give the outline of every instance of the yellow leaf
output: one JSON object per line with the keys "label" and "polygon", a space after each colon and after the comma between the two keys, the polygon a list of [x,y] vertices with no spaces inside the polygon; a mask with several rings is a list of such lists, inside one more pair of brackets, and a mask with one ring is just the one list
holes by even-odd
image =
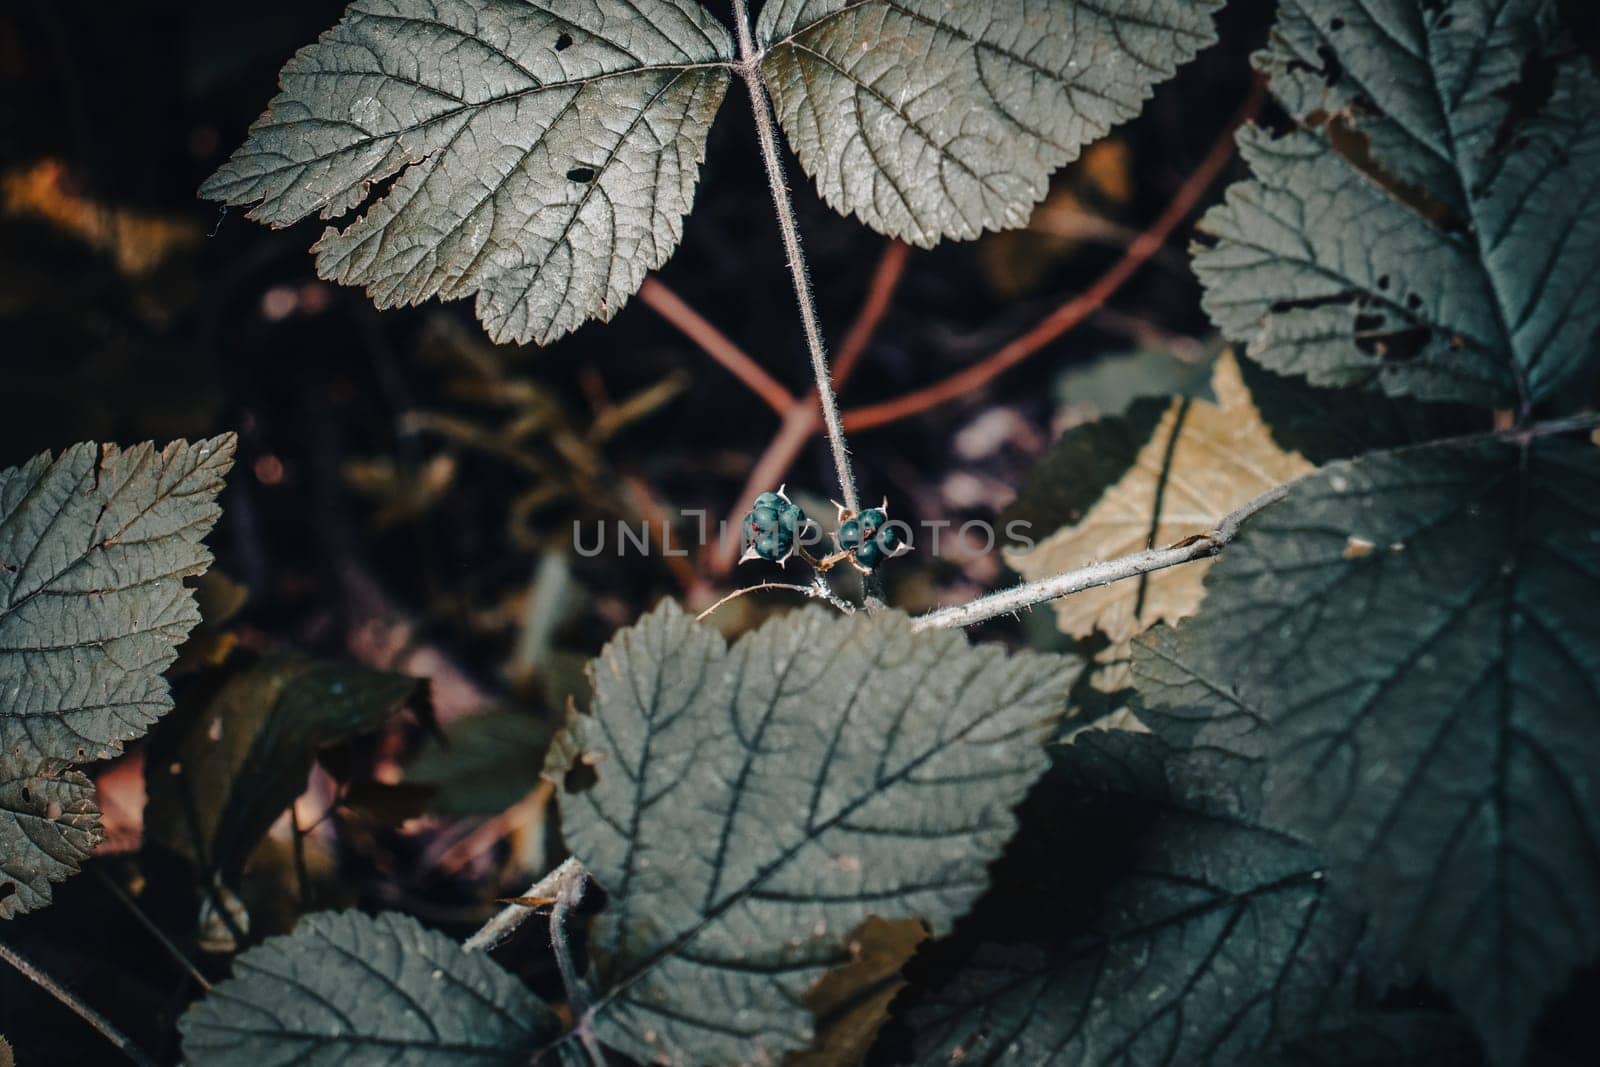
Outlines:
{"label": "yellow leaf", "polygon": [[[1128,472],[1106,491],[1076,526],[1061,529],[1029,550],[1007,550],[1007,563],[1028,579],[1038,579],[1096,562],[1174,543],[1212,529],[1218,520],[1260,493],[1309,472],[1313,465],[1298,453],[1278,449],[1247,390],[1232,353],[1217,360],[1211,388],[1218,401],[1174,398]],[[1060,630],[1084,638],[1098,629],[1118,645],[1160,621],[1174,622],[1196,611],[1203,595],[1203,578],[1212,561],[1202,560],[1078,593],[1054,602]]]}

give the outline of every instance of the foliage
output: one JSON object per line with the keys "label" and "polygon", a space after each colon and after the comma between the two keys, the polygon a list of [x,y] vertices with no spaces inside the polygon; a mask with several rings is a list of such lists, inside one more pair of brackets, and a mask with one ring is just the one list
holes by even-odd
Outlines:
{"label": "foliage", "polygon": [[[688,376],[646,367],[618,405],[594,368],[579,365],[585,420],[530,354],[442,333],[467,376],[439,392],[501,413],[498,428],[409,399],[380,329],[368,338],[396,455],[313,469],[314,496],[343,480],[368,494],[403,555],[365,557],[338,509],[313,538],[335,592],[292,622],[253,605],[286,600],[259,533],[258,493],[300,473],[263,450],[227,503],[242,582],[206,570],[236,440],[74,447],[0,472],[0,919],[78,922],[85,885],[108,892],[183,973],[178,991],[128,982],[167,1045],[154,1057],[192,1062],[920,1065],[1556,1063],[1600,966],[1600,433],[1597,429],[1600,65],[1583,22],[1555,0],[1282,0],[1256,66],[1279,107],[1236,137],[1245,169],[1200,222],[1192,260],[1218,340],[1130,330],[1139,350],[1059,372],[1060,440],[1029,445],[1028,408],[979,413],[956,444],[970,487],[1009,448],[1043,454],[1002,516],[1019,586],[917,615],[889,604],[944,600],[952,587],[885,584],[914,546],[854,476],[832,385],[864,351],[907,250],[893,244],[841,358],[830,365],[774,135],[781,130],[825,206],[919,247],[1025,225],[1052,177],[1216,38],[1220,0],[775,0],[732,3],[733,26],[695,0],[361,0],[282,69],[279,94],[202,192],[276,227],[321,215],[317,273],[365,289],[379,308],[471,295],[490,339],[546,344],[641,297],[765,398],[784,426],[749,478],[746,558],[809,567],[805,584],[770,581],[717,598],[699,559],[664,553],[685,605],[621,583],[572,612],[582,567],[528,517],[559,503],[624,518],[661,512],[624,429],[686,390]],[[743,81],[807,339],[820,415],[648,274],[679,245],[723,95]],[[514,544],[541,556],[490,609],[452,588],[412,617],[374,579],[478,535],[478,461],[521,472]],[[98,215],[42,164],[6,175],[7,208],[61,228],[144,280],[193,247],[193,229],[124,208]],[[1085,318],[1171,235],[1228,157],[1216,151],[1144,235],[1103,227],[1124,258],[1032,330],[923,395],[983,383]],[[831,552],[811,547],[822,497],[759,484],[805,417],[824,427],[841,498]],[[139,1060],[140,1049],[6,943],[0,957]],[[483,632],[521,630],[510,658],[474,678]],[[774,613],[741,595],[766,589],[821,602]],[[1055,630],[1006,619],[1049,602]],[[728,464],[725,449],[681,469],[700,479]]]}
{"label": "foliage", "polygon": [[482,955],[463,953],[457,943],[405,916],[389,914],[374,918],[351,912],[310,915],[292,935],[271,939],[241,955],[236,962],[238,975],[220,986],[181,1020],[186,1056],[193,1062],[348,1062],[356,1060],[415,1063],[450,1061],[520,1064],[554,1033],[559,1021],[511,976]]}
{"label": "foliage", "polygon": [[[725,93],[736,58],[732,35],[694,0],[357,0],[337,27],[284,67],[279,93],[233,158],[201,187],[201,195],[250,208],[251,217],[281,227],[315,214],[332,221],[366,204],[376,184],[399,177],[353,224],[325,232],[315,249],[322,277],[364,286],[380,307],[475,295],[478,316],[493,340],[548,343],[591,318],[609,319],[672,253],[691,205],[709,127]],[[760,70],[801,161],[830,203],[883,232],[925,245],[1021,225],[1046,191],[1046,177],[1114,124],[1134,116],[1152,86],[1214,38],[1209,15],[1218,1],[1159,0],[1148,14],[1121,18],[1080,0],[1030,10],[1019,0],[949,13],[941,3],[785,0],[765,5],[756,29],[762,43]]]}
{"label": "foliage", "polygon": [[182,581],[205,570],[211,558],[201,541],[221,513],[215,501],[235,452],[232,435],[198,443],[176,442],[158,452],[151,443],[128,449],[82,443],[56,457],[44,453],[23,466],[0,471],[0,846],[0,918],[10,918],[50,903],[50,884],[72,875],[100,841],[99,815],[90,779],[68,767],[119,752],[172,706],[162,670],[176,658],[176,647],[199,618],[192,595]]}

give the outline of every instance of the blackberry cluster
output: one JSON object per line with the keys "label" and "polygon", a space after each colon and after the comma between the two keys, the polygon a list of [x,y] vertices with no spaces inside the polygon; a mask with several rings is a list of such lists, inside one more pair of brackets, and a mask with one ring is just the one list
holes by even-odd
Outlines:
{"label": "blackberry cluster", "polygon": [[898,555],[904,547],[899,535],[889,524],[885,510],[881,508],[867,508],[857,516],[843,520],[835,537],[840,549],[849,552],[854,563],[863,571],[872,571],[885,559]]}
{"label": "blackberry cluster", "polygon": [[759,558],[782,564],[794,553],[803,526],[808,521],[802,509],[788,499],[781,488],[776,492],[764,492],[758,496],[751,511],[746,515],[743,522],[744,552],[742,559]]}

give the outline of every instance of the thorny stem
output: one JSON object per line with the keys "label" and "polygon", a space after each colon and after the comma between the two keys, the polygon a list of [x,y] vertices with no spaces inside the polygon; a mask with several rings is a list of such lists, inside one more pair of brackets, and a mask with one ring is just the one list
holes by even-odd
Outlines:
{"label": "thorny stem", "polygon": [[[866,298],[837,352],[834,367],[835,385],[842,387],[858,364],[887,313],[904,272],[911,248],[902,242],[893,239],[887,243],[874,272]],[[747,501],[768,486],[780,481],[821,424],[820,408],[813,390],[790,406],[778,431],[751,469],[738,503],[726,517],[726,527],[736,526]],[[710,568],[713,576],[723,576],[735,563],[733,546],[724,539],[713,546],[710,556]]]}
{"label": "thorny stem", "polygon": [[779,153],[770,101],[759,68],[761,56],[757,50],[751,32],[747,0],[733,0],[741,60],[735,67],[747,86],[765,168],[800,311],[820,405],[844,503],[853,512],[860,511],[856,488],[815,302],[801,246],[796,220]]}
{"label": "thorny stem", "polygon": [[155,1067],[155,1061],[144,1052],[104,1017],[63,985],[8,945],[0,941],[0,957],[25,977],[75,1013],[96,1030],[133,1062],[141,1067]]}
{"label": "thorny stem", "polygon": [[1091,588],[1215,555],[1236,537],[1243,523],[1261,510],[1284,497],[1290,487],[1282,484],[1264,492],[1221,519],[1213,530],[1162,549],[1152,549],[1115,559],[1103,561],[1037,581],[1026,582],[964,604],[935,610],[913,620],[913,629],[919,631],[969,626]]}

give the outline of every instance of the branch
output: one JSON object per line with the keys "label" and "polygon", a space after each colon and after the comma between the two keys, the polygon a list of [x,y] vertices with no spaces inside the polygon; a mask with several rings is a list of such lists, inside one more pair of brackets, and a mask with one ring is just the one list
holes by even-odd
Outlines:
{"label": "branch", "polygon": [[1127,556],[1095,563],[1044,579],[1023,583],[964,604],[935,610],[914,619],[912,628],[917,631],[965,627],[1102,585],[1216,555],[1236,537],[1242,524],[1253,515],[1284,497],[1289,487],[1284,485],[1269,489],[1221,519],[1212,531],[1186,539],[1171,547],[1147,550]]}
{"label": "branch", "polygon": [[1024,334],[981,361],[938,382],[890,400],[845,411],[842,422],[846,430],[864,430],[884,425],[970,394],[1052,342],[1096,312],[1147,261],[1159,251],[1234,155],[1234,131],[1256,112],[1263,97],[1263,85],[1258,78],[1248,98],[1199,166],[1190,174],[1161,215],[1128,246],[1121,259],[1087,289],[1068,301]]}
{"label": "branch", "polygon": [[[523,903],[507,904],[463,943],[463,951],[488,951],[505,942],[526,921],[535,914],[535,908]],[[528,888],[522,895],[522,900],[556,900],[561,887],[584,870],[576,857],[570,857]]]}
{"label": "branch", "polygon": [[144,1052],[104,1017],[72,992],[11,947],[0,941],[0,959],[8,963],[22,975],[75,1013],[115,1046],[130,1060],[141,1067],[155,1067],[155,1061]]}
{"label": "branch", "polygon": [[779,415],[785,415],[796,399],[752,358],[670,289],[654,277],[648,277],[639,291],[640,299],[701,348],[709,356],[738,378]]}
{"label": "branch", "polygon": [[747,86],[763,160],[801,316],[822,416],[832,451],[840,491],[846,506],[852,511],[860,511],[857,492],[824,345],[818,314],[799,238],[797,224],[778,149],[771,106],[759,67],[760,57],[751,34],[747,0],[733,0],[742,61],[735,67]]}
{"label": "branch", "polygon": [[[748,503],[760,492],[782,481],[799,455],[821,424],[821,415],[816,392],[814,388],[805,398],[796,401],[786,414],[779,430],[752,468],[737,502],[726,518],[724,529],[736,528]],[[866,298],[840,347],[835,366],[837,384],[842,387],[860,361],[891,305],[909,257],[910,246],[892,239],[886,245],[869,284]],[[712,575],[723,576],[732,568],[738,547],[719,538],[714,544],[710,568]]]}

